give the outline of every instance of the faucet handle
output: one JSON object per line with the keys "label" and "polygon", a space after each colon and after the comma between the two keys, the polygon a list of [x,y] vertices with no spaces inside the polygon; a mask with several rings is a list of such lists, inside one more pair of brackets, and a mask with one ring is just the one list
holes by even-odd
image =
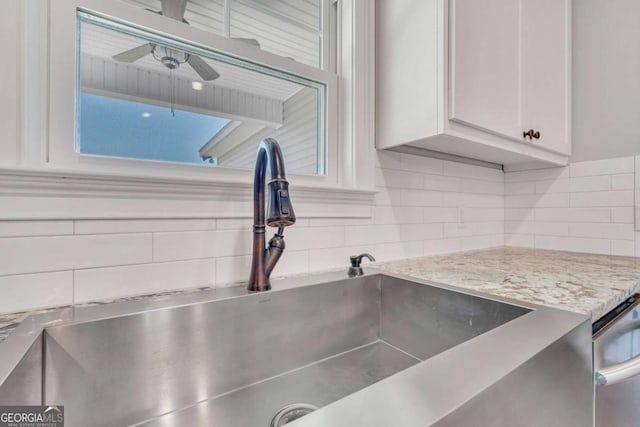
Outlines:
{"label": "faucet handle", "polygon": [[368,258],[371,262],[375,261],[375,258],[371,255],[367,253],[362,253],[364,254],[350,256],[351,265],[348,271],[348,276],[353,277],[360,276],[364,274],[362,267],[360,265],[363,257]]}

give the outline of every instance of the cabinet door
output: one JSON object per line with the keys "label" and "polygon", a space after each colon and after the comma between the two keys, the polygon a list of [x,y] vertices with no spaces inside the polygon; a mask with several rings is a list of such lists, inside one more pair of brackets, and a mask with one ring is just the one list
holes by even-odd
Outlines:
{"label": "cabinet door", "polygon": [[540,132],[540,139],[532,143],[563,154],[570,154],[570,63],[571,59],[570,48],[570,0],[521,0],[522,4],[522,123],[526,129],[533,129]]}
{"label": "cabinet door", "polygon": [[450,0],[449,21],[449,119],[518,141],[522,141],[520,75],[520,0]]}

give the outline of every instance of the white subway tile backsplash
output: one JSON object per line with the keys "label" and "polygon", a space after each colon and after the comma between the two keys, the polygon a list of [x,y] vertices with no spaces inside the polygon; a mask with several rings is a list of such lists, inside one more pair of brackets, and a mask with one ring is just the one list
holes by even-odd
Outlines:
{"label": "white subway tile backsplash", "polygon": [[390,206],[394,205],[397,206],[402,205],[402,192],[397,190],[387,189],[382,189],[378,188],[378,190],[374,197],[375,197],[375,206]]}
{"label": "white subway tile backsplash", "polygon": [[505,197],[500,195],[484,195],[465,193],[443,193],[443,206],[450,207],[494,207],[503,208],[505,205]]}
{"label": "white subway tile backsplash", "polygon": [[461,251],[461,244],[460,240],[456,238],[457,239],[449,239],[427,240],[423,242],[423,251],[425,256],[431,255],[444,254],[456,252]]}
{"label": "white subway tile backsplash", "polygon": [[487,194],[498,195],[502,197],[505,193],[504,184],[503,182],[499,182],[469,179],[465,178],[466,179],[461,179],[461,184],[460,191],[466,193],[483,194]]}
{"label": "white subway tile backsplash", "polygon": [[553,168],[533,170],[525,171],[511,172],[505,173],[505,183],[522,182],[531,182],[567,178],[570,176],[569,167],[563,167],[559,168]]}
{"label": "white subway tile backsplash", "polygon": [[377,168],[375,171],[375,184],[377,187],[390,188],[400,188],[398,189],[408,188],[423,189],[424,178],[422,174],[413,172],[409,172],[400,170],[382,169]]}
{"label": "white subway tile backsplash", "polygon": [[634,157],[621,157],[623,158],[618,158],[581,162],[570,164],[570,174],[572,177],[601,175],[609,175],[634,172]]}
{"label": "white subway tile backsplash", "polygon": [[80,303],[136,295],[156,293],[164,291],[210,286],[215,283],[215,259],[194,260],[126,266],[78,270],[74,272],[75,302]]}
{"label": "white subway tile backsplash", "polygon": [[435,191],[421,190],[404,190],[400,190],[400,205],[405,206],[443,206],[443,193],[445,197],[449,193],[444,193]]}
{"label": "white subway tile backsplash", "polygon": [[[633,171],[634,159],[630,157],[577,163],[573,163],[569,167],[519,172],[509,172],[505,174],[505,227],[506,233],[505,240],[509,245],[622,255],[638,253],[633,243],[635,239],[633,197],[634,178]],[[525,194],[535,185],[536,195]]]}
{"label": "white subway tile backsplash", "polygon": [[607,206],[611,207],[624,206],[633,206],[634,198],[633,191],[622,190],[620,191],[604,191],[598,192],[576,193],[571,193],[570,203],[572,207],[600,207]]}
{"label": "white subway tile backsplash", "polygon": [[570,194],[566,193],[552,193],[548,194],[524,195],[505,195],[505,206],[508,208],[520,208],[527,207],[531,208],[540,207],[568,207],[570,204]]}
{"label": "white subway tile backsplash", "polygon": [[501,170],[460,163],[448,161],[444,161],[444,169],[443,171],[444,175],[469,178],[491,181],[502,183],[504,182],[504,174]]}
{"label": "white subway tile backsplash", "polygon": [[460,210],[461,221],[471,221],[475,222],[492,221],[504,221],[505,217],[505,209],[502,207],[498,208],[486,207],[461,207]]}
{"label": "white subway tile backsplash", "polygon": [[226,231],[222,232],[210,231],[192,231],[188,232],[177,232],[155,233],[153,239],[153,262],[161,262],[205,258],[212,258],[218,256],[226,256],[217,252],[217,247],[216,243],[220,237],[224,232],[226,243],[233,244],[236,239],[240,239],[243,234],[248,234],[245,232],[232,232]]}
{"label": "white subway tile backsplash", "polygon": [[532,235],[536,234],[536,221],[505,221],[505,234],[518,235]]}
{"label": "white subway tile backsplash", "polygon": [[505,245],[508,246],[518,247],[535,248],[535,236],[532,234],[521,235],[519,234],[511,234],[507,233],[505,236]]}
{"label": "white subway tile backsplash", "polygon": [[[215,248],[214,252],[216,257],[244,255],[251,254],[253,238],[252,232],[245,230],[221,230],[216,232],[214,242]],[[208,247],[206,242],[200,242],[201,248],[205,254],[208,252]],[[267,242],[271,235],[266,238]]]}
{"label": "white subway tile backsplash", "polygon": [[504,210],[505,214],[505,221],[534,221],[534,216],[535,210],[530,208],[507,208],[507,206]]}
{"label": "white subway tile backsplash", "polygon": [[[284,233],[287,251],[294,251],[314,249],[341,247],[345,245],[345,227],[297,227],[293,226],[286,229]],[[267,233],[267,242],[273,234],[268,228]]]}
{"label": "white subway tile backsplash", "polygon": [[0,221],[0,237],[17,237],[40,236],[67,235],[73,234],[74,230],[74,226],[73,221],[64,221],[52,220],[50,221]]}
{"label": "white subway tile backsplash", "polygon": [[504,223],[500,221],[501,222],[465,222],[464,224],[456,223],[450,223],[444,224],[444,237],[454,237],[475,236],[496,235],[500,235],[504,234]]}
{"label": "white subway tile backsplash", "polygon": [[434,174],[439,175],[443,174],[444,162],[441,160],[418,156],[402,153],[400,156],[402,169],[408,171],[419,172],[425,174]]}
{"label": "white subway tile backsplash", "polygon": [[569,235],[569,225],[565,222],[546,222],[536,221],[534,228],[534,234],[539,235],[564,236]]}
{"label": "white subway tile backsplash", "polygon": [[[568,167],[504,173],[498,170],[392,152],[376,152],[375,180],[377,193],[368,218],[332,218],[328,217],[302,218],[285,232],[287,249],[271,277],[306,273],[347,267],[349,255],[370,251],[380,261],[507,245],[631,256],[640,253],[640,233],[634,232],[634,158],[607,159],[602,161],[575,163]],[[0,221],[0,305],[0,312],[73,303],[74,293],[77,302],[185,288],[247,281],[251,264],[252,226],[251,212],[244,218],[226,218],[213,215],[211,219],[113,220]],[[268,229],[267,241],[274,230]]]}
{"label": "white subway tile backsplash", "polygon": [[627,223],[634,224],[634,207],[628,206],[630,207],[617,207],[611,208],[611,222],[616,223]]}
{"label": "white subway tile backsplash", "polygon": [[563,236],[569,235],[569,224],[565,222],[552,222],[530,221],[505,221],[505,233],[515,235],[540,235]]}
{"label": "white subway tile backsplash", "polygon": [[348,226],[365,225],[369,225],[374,223],[374,217],[370,217],[366,218],[309,218],[309,227],[325,227]]}
{"label": "white subway tile backsplash", "polygon": [[399,225],[370,225],[368,226],[355,226],[346,228],[345,245],[350,246],[372,245],[381,243],[394,242],[399,240]]}
{"label": "white subway tile backsplash", "polygon": [[611,252],[611,240],[607,239],[584,238],[572,237],[544,236],[535,236],[535,248],[542,249],[558,250],[579,252],[583,252],[609,255]]}
{"label": "white subway tile backsplash", "polygon": [[561,193],[565,193],[570,192],[570,179],[558,179],[556,180],[551,180],[535,181],[535,193],[538,194]]}
{"label": "white subway tile backsplash", "polygon": [[602,191],[606,191],[612,189],[612,176],[608,175],[601,175],[597,176],[573,177],[569,179],[571,192],[579,192]]}
{"label": "white subway tile backsplash", "polygon": [[622,174],[618,175],[611,175],[611,189],[616,190],[633,190],[634,186],[634,174]]}
{"label": "white subway tile backsplash", "polygon": [[405,242],[410,241],[433,239],[439,239],[443,237],[443,224],[402,224],[398,226],[398,237],[395,241]]}
{"label": "white subway tile backsplash", "polygon": [[73,304],[73,271],[62,271],[33,274],[4,276],[0,278],[0,313],[24,311],[42,308],[64,306]]}
{"label": "white subway tile backsplash", "polygon": [[281,262],[278,262],[272,273],[273,278],[309,273],[309,251],[288,251],[282,254]]}
{"label": "white subway tile backsplash", "polygon": [[375,160],[375,165],[377,168],[394,169],[402,170],[401,158],[401,154],[396,152],[386,151],[380,150],[376,151]]}
{"label": "white subway tile backsplash", "polygon": [[422,223],[424,220],[423,210],[426,208],[418,207],[385,206],[378,206],[374,208],[374,220],[375,224],[405,224],[409,223],[413,224],[418,223]]}
{"label": "white subway tile backsplash", "polygon": [[584,237],[593,237],[607,239],[633,240],[633,224],[582,223],[569,223],[569,233],[571,236]]}
{"label": "white subway tile backsplash", "polygon": [[170,231],[212,230],[216,228],[216,219],[151,219],[149,220],[75,220],[75,234],[101,234],[132,233]]}
{"label": "white subway tile backsplash", "polygon": [[455,177],[440,175],[424,175],[424,183],[423,188],[427,190],[433,190],[447,192],[458,192],[462,191],[463,185],[463,179]]}
{"label": "white subway tile backsplash", "polygon": [[504,246],[504,234],[497,234],[491,235],[468,236],[457,238],[459,250],[467,251],[470,250],[475,250],[485,248],[500,247]]}
{"label": "white subway tile backsplash", "polygon": [[453,207],[425,207],[423,213],[424,213],[423,222],[426,223],[434,223],[455,222],[459,222],[459,208]]}
{"label": "white subway tile backsplash", "polygon": [[228,284],[238,282],[244,282],[248,281],[249,277],[252,259],[251,255],[245,255],[243,256],[233,256],[216,258],[216,284]]}
{"label": "white subway tile backsplash", "polygon": [[253,218],[225,218],[223,219],[217,219],[217,229],[222,230],[251,230],[253,225]]}
{"label": "white subway tile backsplash", "polygon": [[424,246],[422,241],[405,241],[401,242],[380,244],[375,246],[374,250],[378,261],[387,261],[408,258],[420,257],[424,255]]}
{"label": "white subway tile backsplash", "polygon": [[536,182],[521,181],[523,182],[517,181],[513,182],[505,183],[505,194],[510,195],[531,195],[536,193]]}
{"label": "white subway tile backsplash", "polygon": [[635,242],[632,240],[611,240],[611,255],[624,256],[635,256]]}
{"label": "white subway tile backsplash", "polygon": [[533,211],[536,221],[548,221],[580,222],[611,222],[611,210],[607,207],[601,208],[537,208]]}
{"label": "white subway tile backsplash", "polygon": [[151,262],[152,253],[151,242],[152,238],[151,234],[115,234],[106,235],[34,237],[4,238],[0,239],[0,275],[6,275],[55,271],[105,266],[136,264],[140,263]]}
{"label": "white subway tile backsplash", "polygon": [[424,175],[424,189],[431,190],[454,193],[492,194],[501,196],[504,195],[504,183],[492,181],[466,178],[455,177],[443,175],[444,176],[434,175]]}

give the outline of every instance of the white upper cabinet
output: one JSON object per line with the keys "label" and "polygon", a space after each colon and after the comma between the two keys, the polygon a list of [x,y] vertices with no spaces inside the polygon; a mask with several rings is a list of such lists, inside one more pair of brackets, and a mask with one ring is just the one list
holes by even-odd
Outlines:
{"label": "white upper cabinet", "polygon": [[380,149],[397,147],[406,145],[505,165],[510,168],[534,167],[551,164],[566,164],[570,151],[570,0],[378,0],[377,5],[376,146]]}

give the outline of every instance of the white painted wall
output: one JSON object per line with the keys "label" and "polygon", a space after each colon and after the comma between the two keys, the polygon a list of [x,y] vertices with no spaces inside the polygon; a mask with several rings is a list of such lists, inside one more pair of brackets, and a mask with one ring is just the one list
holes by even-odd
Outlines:
{"label": "white painted wall", "polygon": [[[251,220],[246,218],[230,219],[213,213],[211,218],[144,220],[137,219],[101,220],[0,221],[0,313],[63,305],[178,289],[228,284],[247,280],[251,259]],[[377,194],[370,219],[303,218],[285,231],[287,250],[273,273],[274,277],[348,267],[348,255],[369,252],[382,261],[432,254],[498,246],[504,244],[504,176],[502,171],[397,153],[379,153],[374,175]]]}
{"label": "white painted wall", "polygon": [[635,155],[640,154],[640,26],[637,21],[640,16],[640,2],[636,0],[573,0],[573,153],[571,161],[576,162]]}

